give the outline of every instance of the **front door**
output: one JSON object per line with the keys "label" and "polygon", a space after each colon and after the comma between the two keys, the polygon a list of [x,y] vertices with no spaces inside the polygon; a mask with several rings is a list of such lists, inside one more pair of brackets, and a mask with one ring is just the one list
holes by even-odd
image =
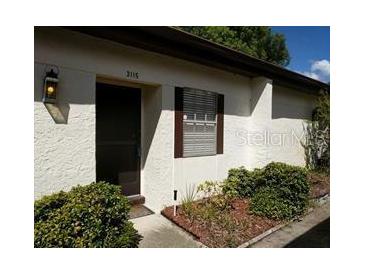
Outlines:
{"label": "front door", "polygon": [[110,85],[108,84],[96,83],[96,177],[97,181],[103,181],[121,185],[123,194],[128,196],[133,195],[140,194],[140,131],[141,93],[140,89]]}

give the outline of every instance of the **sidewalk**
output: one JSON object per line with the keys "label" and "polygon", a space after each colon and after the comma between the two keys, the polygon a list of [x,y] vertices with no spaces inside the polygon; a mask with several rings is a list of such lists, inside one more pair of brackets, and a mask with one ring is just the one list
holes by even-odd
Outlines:
{"label": "sidewalk", "polygon": [[250,247],[255,248],[261,248],[263,247],[268,248],[291,247],[329,247],[330,231],[330,201],[316,208],[310,213],[304,217],[301,221],[292,223],[264,238]]}
{"label": "sidewalk", "polygon": [[143,237],[143,238],[139,245],[140,248],[195,248],[204,246],[199,242],[194,240],[192,236],[168,220],[160,214],[155,214],[147,216],[129,220],[134,223],[134,226]]}

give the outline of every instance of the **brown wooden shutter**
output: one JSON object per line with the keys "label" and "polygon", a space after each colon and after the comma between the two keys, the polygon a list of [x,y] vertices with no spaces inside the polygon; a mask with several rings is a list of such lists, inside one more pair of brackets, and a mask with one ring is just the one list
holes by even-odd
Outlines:
{"label": "brown wooden shutter", "polygon": [[174,156],[175,158],[179,158],[183,157],[183,88],[179,87],[175,87],[175,137]]}
{"label": "brown wooden shutter", "polygon": [[217,154],[223,154],[223,146],[224,124],[224,95],[220,94],[218,94],[217,113]]}

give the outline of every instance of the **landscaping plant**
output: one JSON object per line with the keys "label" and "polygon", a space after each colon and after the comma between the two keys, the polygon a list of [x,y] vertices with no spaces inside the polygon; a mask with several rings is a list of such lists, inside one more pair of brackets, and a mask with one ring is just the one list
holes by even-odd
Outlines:
{"label": "landscaping plant", "polygon": [[308,175],[306,169],[301,167],[293,166],[282,163],[277,163],[273,162],[264,167],[260,178],[261,182],[261,186],[252,197],[250,209],[255,214],[277,219],[290,219],[296,216],[303,214],[308,204],[309,194],[309,188]]}
{"label": "landscaping plant", "polygon": [[[197,192],[192,192],[190,187],[188,189],[186,197],[183,199],[182,208],[183,213],[188,217],[190,221],[209,227],[211,233],[213,232],[219,234],[219,237],[210,237],[211,245],[216,246],[229,246],[234,247],[238,246],[238,242],[237,235],[242,231],[244,231],[247,225],[245,221],[241,220],[237,220],[232,216],[230,211],[231,207],[231,202],[233,197],[222,192],[222,186],[221,182],[207,181],[198,186]],[[200,194],[203,199],[193,202],[192,198],[196,196],[190,193]]]}
{"label": "landscaping plant", "polygon": [[[187,192],[185,196],[182,200],[181,208],[184,214],[192,220],[197,220],[208,224],[212,226],[220,226],[225,227],[232,226],[232,222],[230,222],[228,215],[229,215],[230,203],[230,196],[222,194],[222,184],[218,182],[206,181],[198,186],[197,190],[195,192],[195,187],[192,188],[191,186],[187,188]],[[193,202],[197,194],[200,194],[203,198],[203,199]]]}
{"label": "landscaping plant", "polygon": [[330,163],[330,97],[328,93],[322,92],[321,96],[317,100],[315,109],[313,113],[312,121],[309,121],[306,127],[306,140],[302,144],[305,150],[307,166],[310,170],[314,170],[329,173]]}
{"label": "landscaping plant", "polygon": [[308,204],[309,190],[309,186],[306,169],[281,163],[274,162],[261,169],[256,169],[249,171],[242,167],[237,169],[231,169],[227,179],[224,183],[222,188],[224,192],[234,193],[232,189],[235,189],[238,196],[244,198],[251,197],[250,209],[252,213],[258,215],[276,219],[289,219],[294,217],[303,213]]}
{"label": "landscaping plant", "polygon": [[256,190],[261,184],[261,169],[255,169],[252,171],[247,170],[245,167],[240,167],[238,168],[234,168],[229,170],[227,179],[223,183],[222,189],[225,194],[234,195],[242,197],[251,197]]}
{"label": "landscaping plant", "polygon": [[190,217],[194,217],[194,201],[197,194],[197,191],[195,185],[186,185],[185,195],[184,196],[181,201],[181,207],[183,211],[186,215]]}
{"label": "landscaping plant", "polygon": [[221,183],[212,181],[206,181],[198,186],[198,192],[202,193],[202,195],[206,198],[205,203],[218,210],[225,210],[229,208],[230,204],[231,196],[226,194],[225,196],[222,189],[223,185]]}
{"label": "landscaping plant", "polygon": [[206,181],[198,186],[197,191],[201,198],[195,202],[190,187],[177,215],[173,215],[172,207],[165,208],[162,213],[177,224],[193,234],[209,247],[236,247],[286,220],[289,220],[304,213],[309,203],[309,187],[307,169],[282,163],[271,163],[263,168],[250,171],[242,167],[229,170],[228,178],[222,182]]}
{"label": "landscaping plant", "polygon": [[68,192],[60,192],[52,195],[46,196],[35,202],[34,215],[35,224],[34,229],[34,247],[137,247],[142,237],[138,233],[134,228],[132,223],[128,221],[128,217],[130,206],[126,197],[121,194],[121,187],[101,182],[87,185],[74,187]]}
{"label": "landscaping plant", "polygon": [[292,218],[295,214],[295,208],[292,204],[287,202],[287,200],[280,195],[279,191],[268,187],[264,187],[259,190],[252,198],[250,206],[250,211],[255,214],[259,216],[263,216],[274,219],[288,219]]}

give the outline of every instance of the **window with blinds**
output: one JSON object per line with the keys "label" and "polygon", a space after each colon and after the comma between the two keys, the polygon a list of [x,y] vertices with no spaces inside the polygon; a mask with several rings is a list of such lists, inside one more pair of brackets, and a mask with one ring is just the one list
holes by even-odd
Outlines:
{"label": "window with blinds", "polygon": [[183,93],[183,157],[206,156],[211,155],[215,155],[217,151],[217,94],[212,92],[188,88],[184,88]]}

